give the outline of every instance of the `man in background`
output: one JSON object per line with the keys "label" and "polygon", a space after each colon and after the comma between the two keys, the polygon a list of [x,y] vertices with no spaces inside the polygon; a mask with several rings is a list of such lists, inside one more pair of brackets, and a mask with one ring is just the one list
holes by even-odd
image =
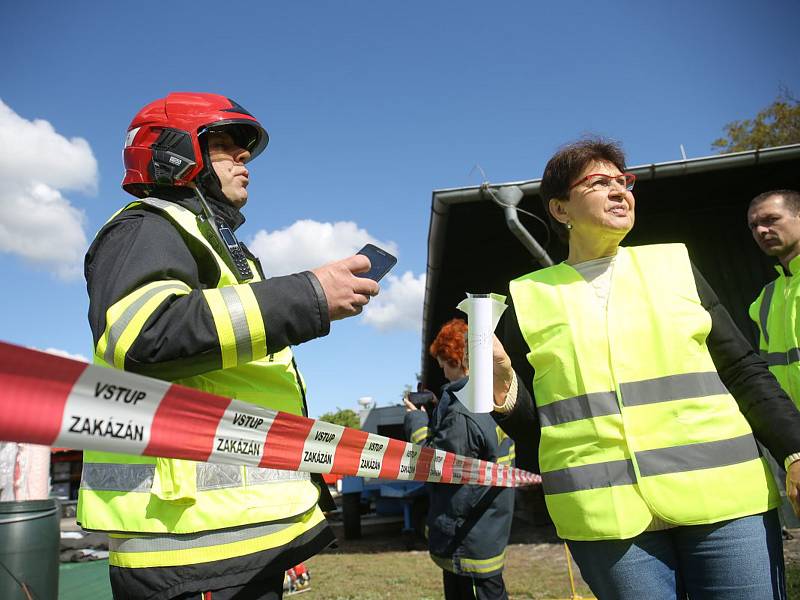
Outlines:
{"label": "man in background", "polygon": [[[757,244],[764,253],[778,259],[777,278],[766,285],[751,306],[748,313],[759,329],[759,351],[780,384],[796,405],[800,408],[800,323],[798,317],[800,298],[800,193],[794,190],[773,190],[758,195],[750,203],[747,216],[748,225]],[[800,458],[798,454],[787,456],[783,468],[770,459],[782,496],[786,497],[784,479],[789,465]],[[800,522],[785,500],[781,512],[785,536],[787,527],[797,528]]]}

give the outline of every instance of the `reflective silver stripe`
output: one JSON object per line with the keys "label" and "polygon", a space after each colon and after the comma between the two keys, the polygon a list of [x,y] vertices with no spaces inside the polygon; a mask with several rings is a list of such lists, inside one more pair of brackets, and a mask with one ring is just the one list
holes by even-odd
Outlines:
{"label": "reflective silver stripe", "polygon": [[763,336],[766,344],[769,344],[769,334],[767,328],[767,322],[771,303],[775,287],[775,280],[765,285],[763,298],[759,310],[759,318],[761,330]]}
{"label": "reflective silver stripe", "polygon": [[[623,405],[627,407],[728,393],[717,373],[713,372],[688,373],[620,384]],[[596,417],[620,413],[615,392],[592,392],[537,407],[542,426],[551,426]]]}
{"label": "reflective silver stripe", "polygon": [[788,350],[786,354],[787,358],[787,364],[789,364],[800,361],[800,348],[795,347]]}
{"label": "reflective silver stripe", "polygon": [[662,402],[715,395],[728,393],[717,372],[705,372],[674,375],[634,382],[620,383],[620,389],[623,405],[627,407]]}
{"label": "reflective silver stripe", "polygon": [[769,366],[785,366],[800,361],[800,348],[794,347],[785,352],[767,352],[762,350],[760,354],[765,360]]}
{"label": "reflective silver stripe", "polygon": [[[252,341],[244,306],[234,287],[220,287],[219,290],[227,309],[233,328],[236,345],[238,365],[252,362]],[[154,198],[144,198],[141,202],[166,211],[173,210],[187,214],[194,218],[194,213],[174,203]]]}
{"label": "reflective silver stripe", "polygon": [[153,296],[166,289],[173,288],[177,290],[182,289],[177,283],[164,283],[149,290],[127,307],[116,321],[112,325],[108,333],[108,337],[107,346],[103,356],[104,361],[110,365],[114,365],[114,353],[120,337],[126,328],[138,312]]}
{"label": "reflective silver stripe", "polygon": [[756,459],[760,456],[753,434],[748,434],[739,437],[717,441],[685,445],[637,452],[636,457],[640,473],[644,477],[670,473],[690,471],[726,466],[750,461]]}
{"label": "reflective silver stripe", "polygon": [[149,197],[140,200],[140,202],[160,209],[166,211],[173,210],[191,215],[192,219],[196,217],[196,215],[187,209],[175,203],[156,198]]}
{"label": "reflective silver stripe", "polygon": [[244,481],[242,467],[234,465],[205,463],[198,463],[196,469],[196,486],[198,491],[205,490],[220,489],[234,487],[241,487]]}
{"label": "reflective silver stripe", "polygon": [[576,396],[537,407],[538,412],[542,426],[551,426],[584,419],[620,413],[615,392],[597,392]]}
{"label": "reflective silver stripe", "polygon": [[222,297],[227,309],[233,329],[236,345],[238,364],[245,364],[251,362],[252,358],[252,344],[250,330],[248,324],[244,306],[235,288],[229,286],[219,288]]}
{"label": "reflective silver stripe", "polygon": [[[155,474],[155,464],[84,463],[81,484],[81,489],[104,491],[136,492],[147,493],[151,491]],[[198,491],[205,491],[243,486],[245,482],[241,466],[206,463],[197,463],[196,472],[196,487]],[[246,480],[248,485],[258,485],[278,482],[310,480],[309,473],[254,467],[246,467]]]}
{"label": "reflective silver stripe", "polygon": [[461,571],[465,573],[481,573],[486,574],[503,568],[505,561],[505,551],[504,553],[496,557],[489,559],[473,559],[464,557],[460,557],[458,560]]}
{"label": "reflective silver stripe", "polygon": [[428,434],[428,426],[424,426],[414,431],[411,435],[411,442],[417,444],[426,439]]}
{"label": "reflective silver stripe", "polygon": [[[760,455],[752,433],[731,439],[636,452],[636,458],[642,477],[728,466],[758,459]],[[568,468],[542,473],[544,493],[549,495],[637,483],[632,463],[628,460],[620,460]]]}
{"label": "reflective silver stripe", "polygon": [[91,463],[84,462],[82,472],[80,487],[85,490],[132,492],[141,492],[146,493],[151,490],[154,478],[155,464],[125,464]]}
{"label": "reflective silver stripe", "polygon": [[281,470],[269,468],[263,468],[246,466],[246,481],[247,485],[258,485],[278,482],[310,480],[310,474],[305,472]]}
{"label": "reflective silver stripe", "polygon": [[788,365],[788,357],[786,353],[778,352],[774,352],[770,353],[765,350],[760,351],[760,355],[767,363],[769,367],[778,366],[784,366]]}
{"label": "reflective silver stripe", "polygon": [[175,535],[168,534],[127,538],[109,537],[109,548],[110,552],[125,553],[156,552],[165,551],[184,550],[221,545],[243,541],[277,533],[293,525],[298,521],[294,517],[257,526],[249,525],[217,531]]}
{"label": "reflective silver stripe", "polygon": [[787,358],[787,364],[792,364],[792,363],[800,361],[800,348],[795,347],[788,350],[786,354]]}
{"label": "reflective silver stripe", "polygon": [[567,468],[541,474],[543,482],[544,493],[548,495],[624,485],[630,485],[636,483],[636,478],[632,463],[629,459],[606,462]]}

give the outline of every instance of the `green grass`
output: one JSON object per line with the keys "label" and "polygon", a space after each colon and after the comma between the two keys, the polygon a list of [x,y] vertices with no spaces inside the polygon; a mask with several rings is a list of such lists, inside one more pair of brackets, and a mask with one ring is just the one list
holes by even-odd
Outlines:
{"label": "green grass", "polygon": [[787,561],[786,566],[787,596],[788,600],[800,600],[800,562],[792,561]]}
{"label": "green grass", "polygon": [[[411,600],[438,600],[442,598],[441,571],[429,559],[427,553],[416,542],[410,551],[391,549],[370,548],[387,544],[370,540],[363,540],[356,545],[348,543],[349,548],[325,552],[305,562],[312,572],[312,590],[297,596],[298,600],[376,600],[400,598]],[[553,543],[513,544],[508,547],[508,561],[504,577],[511,600],[534,599],[566,599],[571,596],[563,546]],[[60,566],[59,600],[111,600],[108,578],[108,563],[104,560],[87,563],[67,563]],[[800,562],[789,560],[786,564],[788,600],[800,600]],[[576,574],[578,594],[589,598],[590,592]]]}
{"label": "green grass", "polygon": [[[444,597],[442,590],[442,571],[429,558],[424,543],[417,540],[410,542],[398,536],[384,536],[379,540],[372,538],[343,542],[341,548],[324,552],[305,562],[311,572],[311,591],[298,596],[304,600],[379,600],[399,598],[422,600],[438,600]],[[511,600],[533,599],[570,599],[570,584],[563,544],[554,540],[548,532],[535,535],[539,543],[509,544],[506,554],[506,569],[503,577]],[[581,579],[573,562],[573,572],[578,597],[591,597],[591,593]]]}
{"label": "green grass", "polygon": [[[426,551],[422,549],[371,551],[369,547],[385,545],[383,541],[363,540],[354,549],[327,551],[305,562],[312,574],[312,589],[298,596],[299,600],[325,599],[338,600],[371,600],[400,598],[437,600],[442,598],[441,570],[432,563]],[[569,598],[569,582],[563,548],[557,544],[516,544],[508,547],[505,580],[511,599]],[[59,600],[76,600],[81,599],[110,600],[111,596],[108,580],[108,564],[106,560],[87,563],[70,563],[60,566]],[[588,589],[581,583],[577,590],[584,596],[589,596]]]}
{"label": "green grass", "polygon": [[[363,540],[360,547],[329,551],[316,556],[306,562],[312,574],[312,590],[302,595],[302,600],[322,599],[329,600],[379,600],[401,598],[424,600],[438,600],[443,598],[442,583],[442,572],[430,559],[426,551],[416,543],[413,550],[379,549],[373,552]],[[507,551],[507,562],[504,578],[511,600],[534,599],[570,599],[570,585],[563,545],[557,543],[509,544]],[[575,572],[577,594],[584,597],[591,597],[590,591]]]}

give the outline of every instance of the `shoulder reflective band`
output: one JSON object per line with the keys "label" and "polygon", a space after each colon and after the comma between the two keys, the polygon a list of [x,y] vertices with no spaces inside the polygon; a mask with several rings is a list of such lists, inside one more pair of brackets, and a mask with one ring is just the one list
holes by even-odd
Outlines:
{"label": "shoulder reflective band", "polygon": [[769,342],[769,334],[767,325],[770,307],[775,288],[775,279],[765,286],[762,300],[759,311],[759,317],[761,332],[765,342],[768,346]]}
{"label": "shoulder reflective band", "polygon": [[265,408],[127,372],[92,365],[0,342],[0,440],[227,464],[266,467],[274,469],[391,479],[515,487],[541,483],[539,475],[504,465],[473,459],[357,430]]}

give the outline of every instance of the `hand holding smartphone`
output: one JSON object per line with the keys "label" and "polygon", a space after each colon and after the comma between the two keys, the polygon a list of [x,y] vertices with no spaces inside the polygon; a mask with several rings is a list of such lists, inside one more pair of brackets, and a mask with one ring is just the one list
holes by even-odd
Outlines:
{"label": "hand holding smartphone", "polygon": [[[353,256],[321,266],[311,271],[320,283],[328,305],[329,317],[333,321],[360,314],[364,304],[368,302],[371,297],[377,295],[379,290],[377,283],[391,268],[396,262],[396,258],[385,251],[369,243],[357,253],[369,257],[371,268],[366,272],[355,274],[355,270],[363,268],[363,260],[355,260]],[[354,275],[362,279],[374,280],[374,284],[367,281],[353,282]]]}
{"label": "hand holding smartphone", "polygon": [[368,257],[371,264],[370,270],[364,273],[357,274],[358,277],[368,278],[377,282],[397,263],[397,258],[373,244],[368,243],[360,250],[357,253]]}
{"label": "hand holding smartphone", "polygon": [[424,406],[429,403],[432,403],[434,399],[434,395],[432,391],[424,390],[423,391],[413,392],[409,392],[407,396],[408,399],[415,407],[420,408]]}

